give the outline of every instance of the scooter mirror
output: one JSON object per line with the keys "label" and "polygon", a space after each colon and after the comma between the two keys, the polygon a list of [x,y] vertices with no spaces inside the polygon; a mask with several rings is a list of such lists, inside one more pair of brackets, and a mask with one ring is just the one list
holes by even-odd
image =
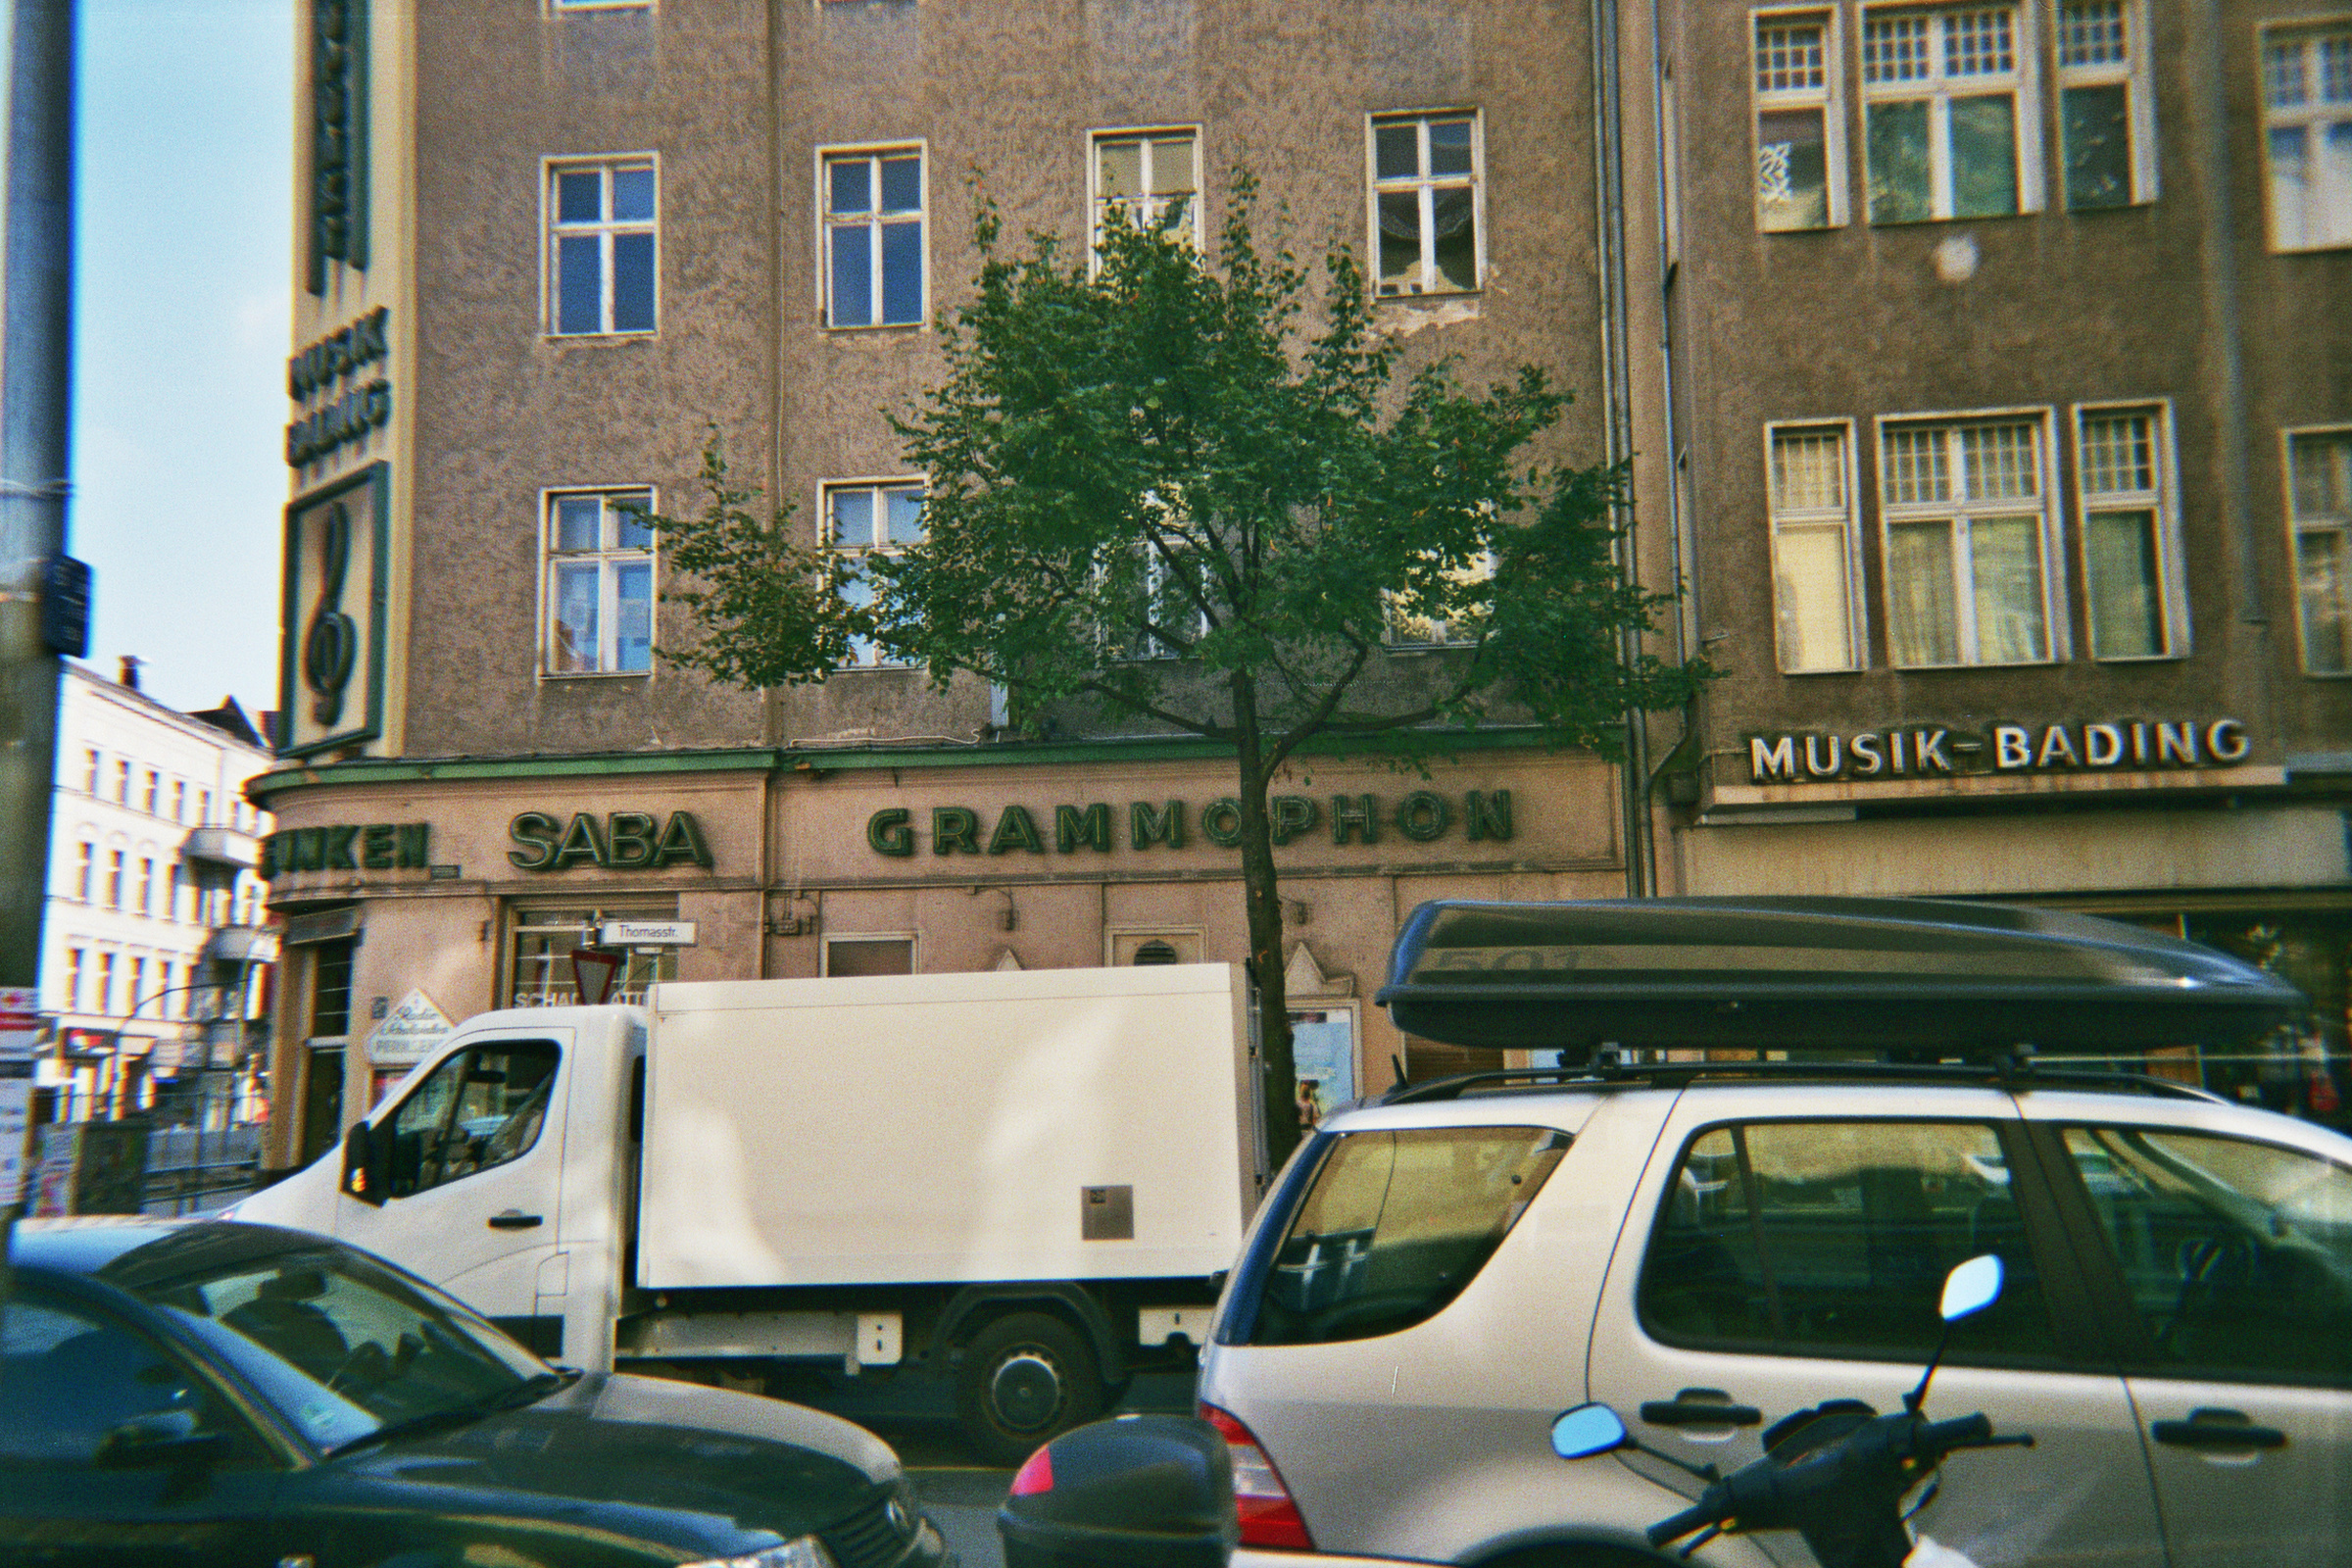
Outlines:
{"label": "scooter mirror", "polygon": [[1556,1454],[1563,1459],[1585,1458],[1615,1450],[1628,1446],[1629,1434],[1620,1417],[1607,1404],[1588,1403],[1566,1411],[1555,1420],[1551,1430],[1551,1445]]}
{"label": "scooter mirror", "polygon": [[1940,1315],[1947,1324],[1968,1317],[1991,1305],[2000,1296],[2003,1284],[2003,1266],[1999,1255],[1987,1253],[1967,1260],[1953,1268],[1947,1276],[1940,1300]]}

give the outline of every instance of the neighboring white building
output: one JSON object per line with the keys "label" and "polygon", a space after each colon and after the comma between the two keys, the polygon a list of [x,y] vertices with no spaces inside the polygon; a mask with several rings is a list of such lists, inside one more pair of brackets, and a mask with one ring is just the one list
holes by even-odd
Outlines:
{"label": "neighboring white building", "polygon": [[[270,817],[243,801],[242,784],[272,761],[256,727],[231,697],[218,710],[190,715],[162,705],[135,688],[135,662],[125,661],[125,682],[110,681],[69,661],[62,686],[49,882],[39,978],[42,1009],[55,1023],[36,1077],[36,1121],[108,1120],[152,1107],[163,1084],[185,1080],[223,1053],[207,1050],[207,1023],[255,1017],[266,1006],[275,937],[265,930],[264,885],[256,875],[259,836],[270,831]],[[243,1071],[221,1086],[227,1102],[212,1118],[239,1120],[262,1114]]]}

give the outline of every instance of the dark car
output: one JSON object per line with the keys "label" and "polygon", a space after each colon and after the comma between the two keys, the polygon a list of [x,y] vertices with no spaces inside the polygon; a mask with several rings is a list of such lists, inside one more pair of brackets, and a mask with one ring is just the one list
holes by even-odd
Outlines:
{"label": "dark car", "polygon": [[794,1404],[681,1383],[552,1368],[449,1296],[373,1256],[316,1235],[259,1225],[126,1219],[29,1222],[14,1233],[12,1283],[0,1314],[0,1563],[283,1568],[428,1568],[439,1563],[512,1567],[953,1568],[890,1447],[856,1426]]}

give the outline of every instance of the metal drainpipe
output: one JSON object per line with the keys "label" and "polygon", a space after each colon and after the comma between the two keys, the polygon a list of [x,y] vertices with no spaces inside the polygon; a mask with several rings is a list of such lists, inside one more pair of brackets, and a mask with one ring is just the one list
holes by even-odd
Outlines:
{"label": "metal drainpipe", "polygon": [[[1622,122],[1616,0],[1593,0],[1592,24],[1594,78],[1595,233],[1600,285],[1605,459],[1612,466],[1629,461],[1632,455],[1624,247]],[[1626,711],[1625,760],[1620,771],[1627,895],[1638,899],[1654,893],[1647,789],[1649,768],[1645,713],[1634,707]],[[1621,579],[1630,585],[1640,583],[1635,509],[1629,500],[1615,507]],[[1641,636],[1630,628],[1620,633],[1620,659],[1630,667],[1641,656]]]}

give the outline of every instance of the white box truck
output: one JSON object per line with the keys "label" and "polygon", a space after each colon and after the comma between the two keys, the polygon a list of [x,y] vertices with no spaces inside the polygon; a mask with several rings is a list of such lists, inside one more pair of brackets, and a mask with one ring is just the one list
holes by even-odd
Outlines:
{"label": "white box truck", "polygon": [[233,1217],[329,1232],[443,1286],[552,1358],[582,1365],[775,1381],[792,1362],[907,1380],[954,1402],[982,1451],[1008,1460],[1113,1399],[1142,1355],[1180,1353],[1200,1328],[1265,1182],[1262,1125],[1246,980],[1238,964],[655,985],[645,1005],[491,1011],[466,1021],[396,1086],[333,1154],[232,1206]]}

